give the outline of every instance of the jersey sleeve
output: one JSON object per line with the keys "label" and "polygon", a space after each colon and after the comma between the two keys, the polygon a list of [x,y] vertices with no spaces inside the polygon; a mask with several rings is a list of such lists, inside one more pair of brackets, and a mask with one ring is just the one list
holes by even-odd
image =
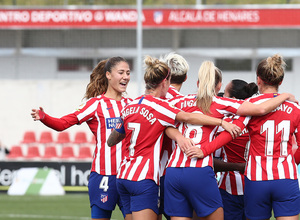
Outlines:
{"label": "jersey sleeve", "polygon": [[[230,133],[226,131],[223,131],[211,142],[208,144],[200,147],[205,157],[209,155],[229,142],[233,140],[233,139]],[[243,130],[247,124],[249,120],[249,118],[247,117],[236,116],[232,123],[235,124],[241,128],[241,130]]]}
{"label": "jersey sleeve", "polygon": [[[176,121],[176,116],[181,110],[173,105],[167,101],[163,100],[161,100],[161,102],[156,104],[155,108],[162,116],[162,118],[160,118],[165,120],[158,120],[165,126],[172,126],[174,127]],[[166,123],[166,124],[162,122],[165,121]]]}
{"label": "jersey sleeve", "polygon": [[86,121],[91,120],[94,116],[95,118],[95,112],[96,112],[100,102],[101,101],[97,98],[92,98],[83,103],[76,109],[74,113],[77,117],[79,122],[79,124],[81,124]]}
{"label": "jersey sleeve", "polygon": [[66,115],[60,118],[58,118],[52,117],[46,114],[45,115],[43,119],[41,119],[41,122],[48,127],[53,129],[57,131],[62,131],[76,124],[78,124],[78,121],[77,116],[73,113]]}
{"label": "jersey sleeve", "polygon": [[298,148],[294,154],[294,155],[295,162],[298,166],[300,162],[300,149],[298,146]]}
{"label": "jersey sleeve", "polygon": [[124,123],[122,119],[121,120],[121,121],[117,123],[116,124],[115,128],[114,129],[118,132],[122,134],[126,134],[125,133]]}
{"label": "jersey sleeve", "polygon": [[296,130],[295,128],[295,133],[294,133],[295,135],[296,143],[298,147],[294,155],[295,161],[298,166],[300,163],[300,133],[299,131],[300,127],[300,123],[298,123]]}
{"label": "jersey sleeve", "polygon": [[235,115],[237,112],[237,111],[241,105],[244,101],[244,100],[235,99],[224,97],[218,97],[214,96],[213,99],[214,102],[217,103],[220,109],[219,111],[221,111],[225,116],[233,114]]}

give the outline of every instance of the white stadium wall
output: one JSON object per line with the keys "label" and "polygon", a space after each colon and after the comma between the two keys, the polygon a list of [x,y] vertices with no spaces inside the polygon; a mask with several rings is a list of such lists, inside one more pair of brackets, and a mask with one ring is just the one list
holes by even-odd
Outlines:
{"label": "white stadium wall", "polygon": [[[28,79],[16,80],[0,79],[0,97],[2,101],[0,119],[0,139],[2,143],[8,147],[19,144],[23,137],[24,131],[33,130],[39,134],[40,132],[49,129],[41,123],[37,121],[33,121],[30,114],[32,108],[37,108],[40,106],[44,108],[45,112],[55,117],[60,117],[73,111],[82,101],[89,78],[88,73],[85,79],[48,79],[32,80]],[[200,64],[204,60],[210,60],[213,58],[207,57],[206,58],[186,55],[186,58],[190,65],[190,69],[187,80],[184,84],[181,90],[183,94],[196,93],[196,89],[197,74]],[[300,87],[298,83],[300,82],[300,75],[296,70],[300,70],[300,56],[294,59],[294,68],[295,72],[287,72],[283,83],[280,87],[280,92],[291,92],[300,100]],[[235,78],[242,79],[248,82],[255,82],[255,72],[232,73],[228,72],[223,72],[223,83],[222,90],[229,81]],[[133,98],[138,95],[138,84],[136,80],[132,80],[128,87],[128,96]],[[68,129],[72,136],[77,131],[85,131],[90,135],[92,134],[85,123],[79,126],[76,125]],[[27,65],[27,72],[39,71],[39,65],[44,63],[35,63],[31,65]],[[45,74],[51,74],[51,64],[49,68],[43,70]],[[7,71],[3,64],[1,71]],[[144,89],[144,84],[140,86]],[[29,59],[27,63],[31,63]],[[133,71],[132,75],[136,74]]]}

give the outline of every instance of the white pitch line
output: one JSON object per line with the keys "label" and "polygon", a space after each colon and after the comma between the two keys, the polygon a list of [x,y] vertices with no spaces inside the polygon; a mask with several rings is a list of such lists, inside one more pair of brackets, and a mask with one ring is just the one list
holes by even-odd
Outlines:
{"label": "white pitch line", "polygon": [[73,219],[75,218],[79,220],[90,220],[90,217],[85,217],[67,216],[58,216],[42,215],[38,215],[20,214],[0,214],[0,218],[4,217],[7,218],[18,218],[22,219],[23,218],[40,219],[54,219],[52,220],[60,219],[64,220],[65,219]]}
{"label": "white pitch line", "polygon": [[[22,219],[23,218],[40,219],[48,219],[59,220],[57,219],[66,220],[70,219],[85,220],[89,220],[92,218],[88,217],[84,217],[68,216],[58,216],[42,215],[38,215],[20,214],[0,214],[0,218],[6,218],[4,219],[14,218],[18,218]],[[119,220],[117,219],[110,219],[113,220]]]}

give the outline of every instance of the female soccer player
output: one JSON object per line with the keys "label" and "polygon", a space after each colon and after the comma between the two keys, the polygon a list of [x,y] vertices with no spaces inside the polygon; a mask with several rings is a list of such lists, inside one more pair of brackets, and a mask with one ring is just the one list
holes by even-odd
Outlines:
{"label": "female soccer player", "polygon": [[113,57],[99,62],[90,76],[90,81],[86,89],[85,98],[88,100],[83,104],[74,112],[60,118],[55,118],[51,117],[44,112],[43,108],[37,109],[33,109],[31,114],[34,120],[39,120],[47,126],[58,131],[62,131],[76,124],[87,123],[90,129],[96,138],[96,145],[88,184],[92,219],[110,219],[112,212],[117,204],[122,208],[116,186],[116,175],[123,156],[122,147],[124,143],[119,143],[116,147],[112,148],[108,147],[106,143],[106,138],[110,135],[111,131],[120,120],[120,110],[132,100],[124,97],[123,94],[126,90],[128,84],[130,80],[130,70],[128,62],[123,57]]}
{"label": "female soccer player", "polygon": [[[250,136],[250,145],[245,174],[245,190],[244,194],[245,202],[245,211],[247,219],[270,219],[273,208],[274,216],[279,220],[298,220],[300,209],[300,194],[297,176],[297,168],[294,159],[292,149],[293,135],[295,135],[298,147],[300,143],[300,136],[299,132],[300,126],[300,109],[299,105],[289,102],[285,102],[270,113],[260,117],[251,117],[241,118],[235,122],[242,127],[247,126]],[[253,103],[262,103],[277,96],[278,89],[284,78],[284,73],[285,63],[281,55],[275,55],[263,60],[259,63],[257,70],[257,84],[261,94],[248,100]],[[203,157],[232,138],[223,132],[215,139],[213,143],[202,148]]]}
{"label": "female soccer player", "polygon": [[[171,219],[192,219],[193,208],[197,215],[204,219],[223,219],[223,214],[222,201],[213,170],[213,161],[212,154],[202,159],[187,157],[185,153],[187,150],[177,145],[168,163],[165,180],[165,210],[167,214],[171,216]],[[261,105],[254,105],[248,102],[227,98],[219,97],[215,96],[219,91],[221,87],[222,76],[220,70],[215,67],[213,63],[209,61],[204,61],[201,66],[198,75],[198,91],[197,95],[190,95],[170,102],[184,111],[191,112],[201,112],[217,118],[222,118],[229,114],[249,114],[253,115],[262,114]],[[198,149],[213,140],[217,127],[215,126],[197,126],[190,123],[181,123],[178,129],[184,136],[192,139]],[[270,108],[262,108],[266,112],[270,111],[279,105],[284,99],[278,102]],[[172,138],[177,136],[172,132],[170,135],[170,131],[177,131],[171,128],[165,131]],[[285,98],[291,95],[286,94]]]}
{"label": "female soccer player", "polygon": [[[225,127],[230,124],[219,119],[199,114],[187,113],[173,107],[166,101],[158,97],[165,97],[170,84],[170,72],[168,66],[163,62],[146,55],[145,61],[146,67],[144,78],[146,86],[146,93],[134,100],[122,110],[122,118],[124,122],[122,129],[117,128],[113,131],[108,140],[108,144],[110,147],[125,137],[125,143],[127,147],[127,155],[120,168],[117,178],[117,185],[124,207],[126,218],[138,219],[145,220],[149,219],[156,220],[158,213],[158,203],[159,179],[163,170],[160,170],[160,162],[163,137],[164,131],[167,126],[173,126],[176,120],[196,124],[219,125]],[[191,145],[190,141],[181,135],[175,138],[179,145],[186,147]],[[228,129],[236,132],[235,127]]]}
{"label": "female soccer player", "polygon": [[[249,134],[247,129],[245,128],[242,132],[240,136],[235,139],[222,147],[220,150],[220,156],[223,160],[218,159],[214,159],[214,172],[221,171],[220,179],[218,184],[222,199],[224,212],[224,220],[230,220],[235,219],[242,220],[246,220],[244,209],[244,171],[246,160],[245,161],[246,146],[249,140]],[[243,100],[252,96],[258,92],[258,86],[254,83],[248,83],[242,80],[234,79],[227,84],[224,91],[224,97],[239,99],[243,99]],[[228,169],[228,165],[230,165],[230,168],[235,168],[234,170]],[[242,167],[242,172],[237,170]],[[231,117],[227,119],[231,120]],[[217,156],[215,152],[214,156]]]}
{"label": "female soccer player", "polygon": [[[176,97],[183,96],[180,92],[182,85],[186,81],[187,77],[187,73],[189,69],[189,65],[185,58],[178,54],[172,52],[160,58],[160,61],[164,62],[169,66],[171,76],[169,89],[166,95],[166,99],[168,100]],[[164,183],[165,171],[166,165],[170,156],[172,152],[172,147],[174,140],[172,140],[165,135],[164,134],[163,140],[161,157],[161,169],[164,169],[163,173],[160,179],[160,183],[159,198],[160,199],[159,214],[164,214],[164,217],[168,220],[171,218],[165,214],[164,209]]]}

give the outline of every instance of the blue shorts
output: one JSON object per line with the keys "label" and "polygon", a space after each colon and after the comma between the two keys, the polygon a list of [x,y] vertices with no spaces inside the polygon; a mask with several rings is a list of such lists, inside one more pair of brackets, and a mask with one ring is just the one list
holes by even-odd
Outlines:
{"label": "blue shorts", "polygon": [[110,216],[115,207],[117,203],[120,208],[121,211],[123,209],[119,194],[118,195],[116,184],[116,176],[114,175],[110,175],[104,176],[99,174],[95,172],[91,172],[89,179],[88,187],[89,191],[89,195],[90,203],[92,218],[108,218],[108,214],[110,213]]}
{"label": "blue shorts", "polygon": [[245,211],[246,217],[252,220],[259,219],[269,219],[271,216],[271,212],[273,208],[275,218],[276,217],[285,216],[292,216],[300,214],[300,194],[298,180],[284,179],[279,180],[261,181],[251,181],[247,178],[245,178],[245,190],[244,194],[245,204]]}
{"label": "blue shorts", "polygon": [[158,195],[159,187],[153,180],[146,179],[146,180],[137,181],[133,181],[122,179],[117,179],[117,183],[118,191],[120,195],[123,204],[124,210],[124,215],[129,214],[146,209],[152,209],[157,215],[159,211],[159,209],[158,211],[159,201]]}
{"label": "blue shorts", "polygon": [[163,177],[160,177],[160,182],[159,201],[160,201],[159,205],[160,203],[159,208],[159,214],[163,214],[166,219],[169,220],[170,220],[170,216],[169,216],[165,213],[164,206],[164,186],[165,176],[161,176]]}
{"label": "blue shorts", "polygon": [[165,178],[165,191],[164,196],[165,202],[164,204],[165,208],[165,212],[170,216],[183,217],[187,217],[191,218],[193,215],[193,209],[199,217],[204,217],[209,215],[222,206],[222,201],[215,176],[215,174],[212,167],[196,168],[171,168],[167,168]]}
{"label": "blue shorts", "polygon": [[244,196],[242,195],[233,195],[222,189],[220,189],[220,193],[222,198],[224,213],[224,220],[246,220],[244,206]]}

